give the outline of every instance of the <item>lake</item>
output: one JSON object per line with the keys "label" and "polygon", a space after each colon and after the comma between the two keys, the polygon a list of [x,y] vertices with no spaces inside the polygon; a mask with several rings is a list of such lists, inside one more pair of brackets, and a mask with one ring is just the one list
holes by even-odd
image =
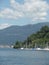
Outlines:
{"label": "lake", "polygon": [[12,49],[4,48],[0,48],[0,65],[49,65],[49,51],[40,51],[26,50],[20,50]]}

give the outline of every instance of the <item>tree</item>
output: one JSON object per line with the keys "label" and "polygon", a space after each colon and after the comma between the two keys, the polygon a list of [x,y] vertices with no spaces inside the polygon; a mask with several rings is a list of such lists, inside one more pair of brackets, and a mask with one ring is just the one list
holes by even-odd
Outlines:
{"label": "tree", "polygon": [[42,48],[46,47],[47,41],[49,44],[49,27],[47,26],[43,26],[40,30],[35,33],[30,35],[24,42],[21,42],[17,41],[14,46],[14,48],[19,48],[23,47],[26,48],[26,43],[28,48],[35,47],[35,43],[37,46],[37,47],[41,47]]}
{"label": "tree", "polygon": [[14,48],[20,48],[20,43],[21,42],[17,41],[14,46]]}

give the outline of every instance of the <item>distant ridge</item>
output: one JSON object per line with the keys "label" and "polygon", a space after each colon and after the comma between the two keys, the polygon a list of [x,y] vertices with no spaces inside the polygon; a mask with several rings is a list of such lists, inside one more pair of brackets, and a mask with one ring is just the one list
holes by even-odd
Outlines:
{"label": "distant ridge", "polygon": [[49,22],[43,22],[45,23],[32,24],[21,26],[14,25],[9,27],[2,30],[0,30],[0,45],[6,45],[4,44],[9,45],[14,44],[17,40],[22,41],[23,41],[29,36],[33,33],[35,33],[39,30],[40,30],[41,27],[46,25],[49,26]]}

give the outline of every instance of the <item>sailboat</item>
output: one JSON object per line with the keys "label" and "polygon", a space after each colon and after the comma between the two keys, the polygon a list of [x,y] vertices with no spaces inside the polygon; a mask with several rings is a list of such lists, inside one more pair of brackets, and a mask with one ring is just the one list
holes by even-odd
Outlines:
{"label": "sailboat", "polygon": [[32,50],[32,48],[30,48],[30,42],[29,45],[29,49],[27,46],[27,41],[26,43],[26,48],[23,49],[28,50]]}
{"label": "sailboat", "polygon": [[36,43],[35,42],[35,50],[42,50],[39,46],[38,48]]}
{"label": "sailboat", "polygon": [[45,50],[49,50],[48,42],[47,41],[46,48],[42,49]]}

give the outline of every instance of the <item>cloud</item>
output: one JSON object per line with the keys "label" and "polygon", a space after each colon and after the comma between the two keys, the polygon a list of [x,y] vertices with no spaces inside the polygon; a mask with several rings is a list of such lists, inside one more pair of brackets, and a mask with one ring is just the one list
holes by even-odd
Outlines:
{"label": "cloud", "polygon": [[23,14],[22,13],[15,10],[8,8],[6,8],[0,12],[0,17],[11,19],[16,19],[20,17],[22,17]]}
{"label": "cloud", "polygon": [[2,24],[0,24],[0,29],[3,29],[8,27],[11,26],[10,24],[6,23]]}
{"label": "cloud", "polygon": [[46,18],[47,15],[48,17],[48,12],[47,11],[49,10],[48,6],[49,8],[49,5],[46,1],[42,0],[24,0],[24,2],[25,3],[21,4],[15,0],[10,0],[10,7],[12,8],[7,8],[1,11],[0,12],[0,17],[12,19],[17,19],[21,17],[24,17],[31,18],[31,20],[37,20],[35,21],[40,20],[45,20]]}

